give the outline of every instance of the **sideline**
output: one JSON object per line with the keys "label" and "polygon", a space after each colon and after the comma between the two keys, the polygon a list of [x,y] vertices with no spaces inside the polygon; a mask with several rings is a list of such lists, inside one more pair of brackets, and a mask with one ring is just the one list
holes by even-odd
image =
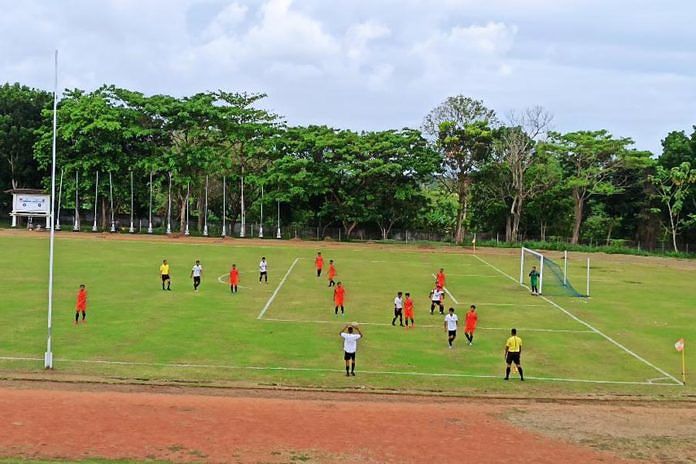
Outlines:
{"label": "sideline", "polygon": [[[677,385],[684,385],[683,383],[669,373],[650,362],[607,335],[587,322],[576,316],[553,301],[542,295],[538,296],[574,320],[583,325],[604,338],[608,341],[643,363],[652,368],[664,376],[672,380]],[[476,255],[472,256],[482,263],[492,268],[504,276],[516,283],[520,283],[516,279],[490,263]],[[519,284],[528,289],[529,289],[526,284]]]}
{"label": "sideline", "polygon": [[256,319],[262,319],[264,315],[272,303],[281,288],[287,279],[292,270],[299,260],[301,258],[296,258],[290,266],[288,270],[281,280],[273,293],[262,309]]}

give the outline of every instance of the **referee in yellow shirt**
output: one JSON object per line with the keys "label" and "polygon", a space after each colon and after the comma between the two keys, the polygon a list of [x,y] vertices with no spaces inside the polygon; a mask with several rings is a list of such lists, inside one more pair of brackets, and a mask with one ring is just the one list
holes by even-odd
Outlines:
{"label": "referee in yellow shirt", "polygon": [[160,272],[162,284],[162,290],[165,290],[165,282],[166,284],[166,290],[171,291],[170,267],[167,260],[165,259],[160,267]]}
{"label": "referee in yellow shirt", "polygon": [[504,380],[509,380],[509,377],[512,363],[515,363],[521,379],[524,382],[523,371],[520,360],[522,349],[522,339],[517,336],[517,331],[514,327],[511,331],[511,335],[507,340],[505,346],[505,358],[507,366],[506,369],[506,374]]}

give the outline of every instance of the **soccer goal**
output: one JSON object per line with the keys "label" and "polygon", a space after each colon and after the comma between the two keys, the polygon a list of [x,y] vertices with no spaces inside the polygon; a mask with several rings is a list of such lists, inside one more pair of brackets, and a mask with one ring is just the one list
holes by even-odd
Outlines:
{"label": "soccer goal", "polygon": [[568,278],[568,254],[566,250],[561,257],[562,265],[560,265],[548,256],[534,250],[528,248],[522,247],[520,257],[520,272],[519,281],[521,285],[525,285],[525,280],[534,265],[539,274],[538,281],[538,286],[539,294],[545,293],[551,295],[564,295],[576,297],[589,297],[590,275],[590,261],[588,257],[586,267],[586,293],[583,294],[577,291]]}

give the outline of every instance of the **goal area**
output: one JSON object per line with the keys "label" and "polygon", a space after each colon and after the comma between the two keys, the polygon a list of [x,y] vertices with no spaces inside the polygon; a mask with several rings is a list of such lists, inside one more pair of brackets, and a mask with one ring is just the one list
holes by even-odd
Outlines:
{"label": "goal area", "polygon": [[534,265],[539,274],[538,285],[539,293],[554,296],[589,297],[589,290],[590,262],[588,257],[586,265],[586,293],[581,293],[575,288],[568,277],[568,254],[566,250],[559,258],[561,265],[555,261],[548,255],[522,246],[520,256],[520,270],[519,283],[522,285],[529,281],[529,273]]}

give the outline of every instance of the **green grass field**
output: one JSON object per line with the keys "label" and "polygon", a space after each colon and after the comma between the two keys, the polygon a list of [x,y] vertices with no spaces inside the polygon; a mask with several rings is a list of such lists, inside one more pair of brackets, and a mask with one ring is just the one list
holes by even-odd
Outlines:
{"label": "green grass field", "polygon": [[[509,277],[519,275],[518,251],[479,250],[476,256],[451,248],[419,248],[415,246],[242,241],[234,240],[194,243],[181,239],[127,240],[61,233],[56,242],[54,329],[55,372],[115,378],[209,382],[243,381],[263,385],[529,395],[576,393],[640,394],[673,397],[695,393],[693,387],[676,386],[672,377],[680,378],[680,357],[673,347],[676,339],[696,340],[696,307],[695,263],[659,258],[593,255],[592,299],[588,300],[561,296],[533,297]],[[7,372],[42,371],[46,339],[46,323],[48,235],[0,232],[0,251],[4,264],[0,277],[0,325],[0,370]],[[441,316],[429,314],[428,294],[433,281],[432,273],[444,266],[448,277],[446,304],[455,306],[462,320],[469,304],[478,305],[479,325],[473,347],[466,346],[462,332],[454,350],[448,350]],[[315,278],[313,260],[317,250],[336,262],[338,277],[346,285],[346,317],[335,316],[326,278]],[[511,327],[517,327],[524,342],[523,363],[528,382],[503,382],[503,346]],[[338,333],[344,323],[359,321],[366,337],[359,344],[357,378],[342,376],[342,346]],[[399,290],[412,292],[416,305],[416,330],[390,326],[393,296]],[[89,292],[88,325],[73,326],[75,294],[80,283],[86,283]],[[584,288],[584,255],[570,254],[569,276],[578,288]],[[164,257],[172,264],[172,293],[160,289],[158,267]],[[241,291],[233,296],[224,282],[232,262],[241,269]],[[200,259],[205,270],[200,293],[193,293],[189,273],[195,259]],[[257,265],[262,255],[268,257],[270,278],[268,286],[257,282]],[[692,357],[687,368],[696,372],[696,358]]]}

